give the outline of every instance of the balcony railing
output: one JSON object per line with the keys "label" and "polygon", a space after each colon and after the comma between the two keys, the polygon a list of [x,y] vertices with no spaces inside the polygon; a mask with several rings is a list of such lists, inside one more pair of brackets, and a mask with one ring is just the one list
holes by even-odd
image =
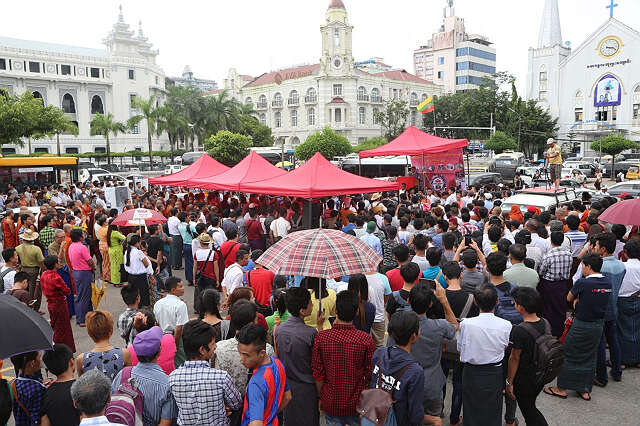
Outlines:
{"label": "balcony railing", "polygon": [[291,106],[298,106],[299,104],[299,98],[297,97],[295,98],[289,98],[287,102],[288,105]]}
{"label": "balcony railing", "polygon": [[308,104],[313,104],[317,103],[317,96],[305,96],[305,103]]}
{"label": "balcony railing", "polygon": [[373,95],[371,97],[371,102],[374,103],[382,103],[383,101],[382,97],[381,96],[377,96]]}
{"label": "balcony railing", "polygon": [[266,103],[268,102],[258,102],[256,105],[256,109],[260,110],[262,109],[266,109],[268,104]]}
{"label": "balcony railing", "polygon": [[277,108],[282,108],[283,105],[283,101],[281,100],[276,100],[272,101],[272,107]]}
{"label": "balcony railing", "polygon": [[357,96],[357,100],[360,102],[369,102],[369,95],[363,94],[358,94]]}

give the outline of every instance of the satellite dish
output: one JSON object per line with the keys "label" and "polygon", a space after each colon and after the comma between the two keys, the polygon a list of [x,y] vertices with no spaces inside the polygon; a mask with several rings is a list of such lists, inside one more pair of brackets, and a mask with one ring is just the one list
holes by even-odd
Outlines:
{"label": "satellite dish", "polygon": [[570,41],[566,41],[565,43],[566,47],[570,47],[571,46],[571,42]]}

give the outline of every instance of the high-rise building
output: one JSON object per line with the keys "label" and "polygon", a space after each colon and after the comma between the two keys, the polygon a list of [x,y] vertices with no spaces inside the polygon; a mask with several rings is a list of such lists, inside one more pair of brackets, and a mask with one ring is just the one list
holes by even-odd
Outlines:
{"label": "high-rise building", "polygon": [[437,32],[433,33],[430,39],[414,51],[414,71],[417,76],[443,86],[446,93],[474,89],[483,83],[483,78],[495,74],[496,70],[496,51],[487,37],[476,34],[470,34],[466,32],[464,19],[456,16],[452,0],[447,0],[443,15],[443,23]]}
{"label": "high-rise building", "polygon": [[167,86],[173,85],[186,87],[191,86],[195,87],[202,92],[209,92],[217,90],[218,88],[216,81],[207,79],[195,78],[194,74],[189,65],[186,65],[184,69],[181,77],[167,77]]}

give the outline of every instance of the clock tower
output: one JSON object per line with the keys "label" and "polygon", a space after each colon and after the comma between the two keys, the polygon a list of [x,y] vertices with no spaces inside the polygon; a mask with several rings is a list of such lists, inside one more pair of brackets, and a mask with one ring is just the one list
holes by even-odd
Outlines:
{"label": "clock tower", "polygon": [[321,71],[324,75],[333,76],[340,76],[354,73],[354,60],[352,54],[352,32],[353,28],[348,22],[346,9],[342,0],[331,0],[326,15],[326,22],[321,26],[322,44]]}

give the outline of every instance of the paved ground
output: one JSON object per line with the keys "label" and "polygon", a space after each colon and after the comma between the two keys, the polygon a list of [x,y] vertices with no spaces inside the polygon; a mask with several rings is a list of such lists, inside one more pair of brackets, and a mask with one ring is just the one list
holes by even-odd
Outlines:
{"label": "paved ground", "polygon": [[[640,406],[639,402],[640,388],[640,368],[624,372],[622,382],[618,383],[612,382],[604,389],[595,387],[592,395],[593,399],[589,402],[581,401],[573,391],[567,401],[543,395],[538,398],[538,406],[546,417],[550,425],[562,426],[613,425],[622,426],[640,424]],[[119,293],[119,289],[108,287],[100,307],[111,312],[115,319],[125,308]],[[78,351],[89,350],[92,346],[92,342],[86,333],[86,329],[79,328],[72,322],[74,335]],[[192,304],[193,287],[186,287],[184,298],[189,308],[190,314],[193,318]],[[13,376],[13,366],[5,363],[2,374],[9,377]],[[118,347],[124,343],[116,331],[111,343]],[[451,382],[448,386],[447,406],[445,412],[449,413]],[[518,411],[519,422],[524,426],[524,421]],[[444,419],[444,424],[448,426],[448,415]],[[46,303],[43,303],[43,310],[46,310]],[[177,274],[182,275],[181,271]]]}

